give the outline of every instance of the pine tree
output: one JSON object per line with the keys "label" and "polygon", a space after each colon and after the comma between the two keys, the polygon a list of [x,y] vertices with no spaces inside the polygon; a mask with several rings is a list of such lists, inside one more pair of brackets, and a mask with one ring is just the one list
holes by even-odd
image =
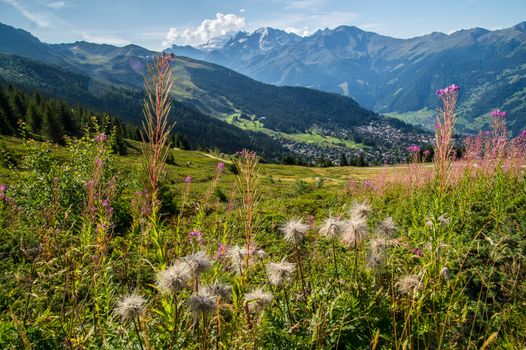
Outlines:
{"label": "pine tree", "polygon": [[59,118],[55,117],[49,108],[44,115],[42,129],[42,133],[45,138],[50,141],[57,144],[64,145],[64,128],[59,119]]}
{"label": "pine tree", "polygon": [[340,166],[348,166],[349,164],[346,156],[345,153],[342,152],[340,155],[340,161],[339,159]]}

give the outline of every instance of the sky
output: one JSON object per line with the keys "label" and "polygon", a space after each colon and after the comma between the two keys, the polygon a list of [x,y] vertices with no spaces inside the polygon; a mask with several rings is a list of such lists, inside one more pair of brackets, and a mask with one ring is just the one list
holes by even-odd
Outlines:
{"label": "sky", "polygon": [[0,0],[0,22],[29,31],[44,42],[53,43],[71,42],[83,40],[91,42],[112,44],[121,46],[133,43],[154,50],[160,50],[173,44],[184,45],[198,45],[220,35],[228,35],[241,30],[250,32],[265,26],[278,28],[304,36],[312,34],[319,29],[334,28],[340,25],[353,25],[365,30],[399,38],[408,38],[436,31],[448,34],[460,29],[481,27],[492,30],[509,27],[526,20],[526,0],[443,0],[439,1],[419,0],[218,0]]}

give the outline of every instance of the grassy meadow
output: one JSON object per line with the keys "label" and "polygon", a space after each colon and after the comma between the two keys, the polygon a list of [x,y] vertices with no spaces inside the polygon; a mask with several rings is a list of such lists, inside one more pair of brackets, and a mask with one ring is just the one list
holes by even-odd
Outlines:
{"label": "grassy meadow", "polygon": [[[505,113],[495,110],[493,135],[481,134],[467,140],[463,159],[452,160],[452,140],[457,87],[453,85],[438,92],[444,108],[436,129],[437,137],[433,165],[421,162],[427,155],[413,144],[409,163],[402,166],[381,168],[318,168],[260,163],[256,154],[246,150],[232,156],[168,149],[166,142],[170,130],[164,121],[166,106],[146,104],[145,144],[129,141],[128,156],[116,156],[110,149],[115,136],[94,129],[63,147],[14,138],[2,138],[2,165],[0,169],[0,311],[0,347],[6,349],[499,349],[523,349],[526,342],[526,180],[524,175],[526,133],[510,140],[505,132]],[[170,56],[161,56],[156,63],[159,76],[165,76]],[[171,89],[160,80],[160,91]]]}

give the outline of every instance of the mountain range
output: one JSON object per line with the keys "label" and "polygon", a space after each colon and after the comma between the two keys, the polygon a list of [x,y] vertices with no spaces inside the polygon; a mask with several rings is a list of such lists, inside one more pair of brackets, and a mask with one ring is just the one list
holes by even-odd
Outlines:
{"label": "mountain range", "polygon": [[[344,151],[375,162],[388,161],[398,161],[404,158],[404,149],[410,143],[428,140],[428,136],[407,124],[392,118],[382,116],[361,107],[351,98],[338,94],[300,87],[281,87],[262,83],[219,65],[184,57],[178,56],[174,60],[175,73],[174,94],[178,113],[174,113],[177,128],[192,140],[206,140],[198,144],[231,152],[232,146],[225,145],[231,140],[238,140],[234,145],[273,151],[273,155],[291,151],[306,159],[311,159],[327,155],[334,160]],[[0,58],[0,79],[23,88],[36,90],[65,99],[71,103],[82,103],[118,115],[131,122],[137,122],[141,115],[142,91],[146,66],[157,53],[135,45],[120,47],[82,42],[63,44],[44,44],[29,33],[0,23],[0,52],[5,52]],[[238,138],[223,138],[216,140],[221,130],[234,134]],[[209,127],[215,127],[214,137],[203,137]],[[198,126],[191,131],[189,125]],[[214,45],[208,45],[212,53]]]}
{"label": "mountain range", "polygon": [[428,126],[434,125],[433,111],[437,105],[435,91],[454,82],[462,87],[459,99],[459,131],[475,132],[489,124],[488,113],[495,108],[507,110],[510,129],[516,132],[526,127],[526,21],[509,28],[492,31],[481,28],[462,30],[449,34],[435,32],[430,34],[408,39],[398,39],[365,31],[353,26],[340,26],[334,29],[319,30],[310,36],[302,37],[269,27],[261,28],[252,33],[240,32],[232,36],[222,47],[214,49],[174,45],[165,51],[223,65],[255,79],[272,84],[308,87],[352,97],[361,105],[377,112],[392,115],[412,123]]}

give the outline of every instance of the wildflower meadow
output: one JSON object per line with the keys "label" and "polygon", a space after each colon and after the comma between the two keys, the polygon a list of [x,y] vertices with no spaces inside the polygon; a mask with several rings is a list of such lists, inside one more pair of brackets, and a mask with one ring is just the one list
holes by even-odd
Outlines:
{"label": "wildflower meadow", "polygon": [[58,151],[51,145],[25,139],[15,175],[0,183],[0,265],[0,347],[4,349],[488,349],[523,349],[526,343],[526,131],[513,137],[507,132],[505,111],[491,110],[493,128],[462,140],[462,156],[457,156],[458,138],[455,134],[455,106],[462,87],[453,84],[438,91],[434,152],[425,151],[420,145],[410,145],[407,165],[386,167],[359,179],[347,173],[343,185],[285,183],[283,191],[272,177],[262,176],[262,164],[257,154],[248,149],[216,162],[212,169],[186,163],[172,182],[167,161],[173,155],[169,137],[174,127],[168,120],[173,69],[170,55],[160,55],[148,69],[142,140],[136,150],[142,154],[141,162],[128,163],[112,151],[115,134],[91,125],[83,138],[71,139]]}

